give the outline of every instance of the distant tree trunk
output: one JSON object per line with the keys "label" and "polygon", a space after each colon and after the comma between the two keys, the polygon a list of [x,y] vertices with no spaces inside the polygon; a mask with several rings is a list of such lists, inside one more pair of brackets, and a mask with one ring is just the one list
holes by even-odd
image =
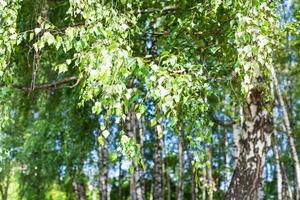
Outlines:
{"label": "distant tree trunk", "polygon": [[[145,188],[144,175],[144,171],[140,163],[139,165],[138,163],[137,167],[137,171],[136,178],[137,186],[136,190],[137,194],[137,200],[144,200],[145,198]],[[142,162],[144,162],[144,129],[142,119],[141,119],[139,120],[138,121],[138,126],[139,130],[138,131],[138,140],[139,140]]]}
{"label": "distant tree trunk", "polygon": [[280,162],[280,166],[283,178],[283,186],[284,184],[286,188],[284,194],[283,192],[283,196],[284,200],[291,200],[293,199],[293,195],[291,187],[287,176],[285,172],[285,170],[283,165],[284,164]]}
{"label": "distant tree trunk", "polygon": [[172,193],[171,188],[171,180],[168,173],[168,170],[166,170],[166,177],[165,181],[166,179],[167,189],[167,193],[168,191],[167,196],[167,200],[171,200],[171,191]]}
{"label": "distant tree trunk", "polygon": [[4,186],[4,187],[0,184],[1,199],[3,200],[7,200],[8,192],[8,186]]}
{"label": "distant tree trunk", "polygon": [[[283,186],[282,182],[283,178],[282,177],[282,173],[280,165],[280,156],[278,144],[277,139],[278,133],[276,127],[276,117],[274,114],[275,113],[273,109],[273,139],[272,145],[275,159],[276,170],[277,188],[277,200],[282,200],[282,190]],[[275,94],[273,84],[271,84],[271,91],[273,99],[275,99]]]}
{"label": "distant tree trunk", "polygon": [[162,127],[160,123],[159,122],[156,126],[155,142],[154,161],[154,184],[153,199],[156,200],[162,200],[164,199],[163,192],[163,168],[162,149],[162,142],[161,138],[162,132]]}
{"label": "distant tree trunk", "polygon": [[177,189],[177,200],[183,200],[184,194],[183,175],[184,171],[183,154],[183,140],[182,133],[180,130],[178,138],[178,151],[179,167],[179,173]]}
{"label": "distant tree trunk", "polygon": [[208,185],[208,198],[209,200],[213,200],[213,196],[214,184],[212,173],[212,149],[211,145],[209,145],[208,150],[208,154],[209,166],[207,168]]}
{"label": "distant tree trunk", "polygon": [[0,188],[1,196],[2,200],[8,200],[8,192],[9,186],[11,182],[11,169],[9,169],[8,171],[8,175],[7,173],[6,177],[4,177],[4,181],[3,179],[4,184],[0,184]]}
{"label": "distant tree trunk", "polygon": [[154,183],[155,182],[151,182],[150,191],[150,196],[149,200],[153,200],[153,198],[154,188],[153,190],[154,186],[153,187]]}
{"label": "distant tree trunk", "polygon": [[1,193],[1,199],[4,200],[9,200],[7,198],[7,194],[3,193]]}
{"label": "distant tree trunk", "polygon": [[130,181],[130,198],[131,200],[135,200],[137,199],[136,194],[136,189],[135,185],[136,187],[135,178],[135,171],[137,170],[134,170],[134,172],[131,176]]}
{"label": "distant tree trunk", "polygon": [[279,149],[277,145],[277,132],[275,126],[274,129],[274,134],[273,139],[274,137],[273,144],[273,149],[275,158],[276,166],[276,171],[277,187],[277,200],[282,200],[282,190],[283,186],[282,181],[282,174],[280,164]]}
{"label": "distant tree trunk", "polygon": [[[240,151],[240,145],[239,143],[241,131],[241,124],[239,124],[235,119],[232,127],[233,133],[232,131],[233,137],[233,144],[234,142],[233,150],[234,164],[234,168],[235,168],[237,164]],[[243,123],[242,110],[238,112],[240,112],[241,119],[241,123]],[[236,110],[234,106],[232,113],[233,111],[234,116],[236,116]]]}
{"label": "distant tree trunk", "polygon": [[[145,199],[144,190],[144,184],[143,173],[144,173],[140,163],[136,163],[135,161],[132,161],[132,165],[134,168],[132,176],[131,175],[130,192],[131,200],[143,200]],[[141,156],[143,160],[144,154],[144,137],[143,126],[141,120],[138,120],[135,113],[133,112],[129,112],[127,116],[127,123],[126,121],[128,135],[132,138],[138,143],[140,144],[141,150]]]}
{"label": "distant tree trunk", "polygon": [[[224,152],[225,168],[225,187],[228,188],[230,181],[230,166],[229,149],[228,138],[227,134],[227,130],[225,127],[224,132]],[[220,133],[219,133],[220,135],[222,134]]]}
{"label": "distant tree trunk", "polygon": [[119,174],[118,187],[118,199],[121,200],[122,200],[122,155],[120,158],[119,170]]}
{"label": "distant tree trunk", "polygon": [[108,141],[109,143],[108,137],[104,139],[104,143],[103,145],[99,147],[100,157],[100,164],[99,162],[100,168],[100,177],[99,181],[100,191],[100,200],[108,200]]}
{"label": "distant tree trunk", "polygon": [[[135,140],[136,140],[136,131],[135,116],[134,112],[130,111],[127,115],[126,118],[126,127],[128,135],[128,136]],[[132,161],[133,173],[131,174],[130,183],[130,196],[131,200],[137,200],[136,185],[136,179],[137,174],[136,165],[135,161]]]}
{"label": "distant tree trunk", "polygon": [[192,161],[193,157],[191,152],[189,150],[187,153],[189,164],[189,168],[191,180],[191,186],[190,184],[191,192],[190,190],[191,194],[191,200],[196,200],[196,194],[195,179],[195,175],[193,170]]}
{"label": "distant tree trunk", "polygon": [[292,157],[294,165],[295,173],[295,178],[296,182],[295,187],[295,191],[296,199],[300,199],[300,165],[296,147],[295,142],[293,137],[290,123],[289,118],[283,97],[281,91],[279,87],[278,81],[276,75],[275,69],[272,67],[271,66],[271,71],[272,79],[275,89],[277,93],[279,102],[281,106],[283,113],[283,117],[289,142],[291,150]]}
{"label": "distant tree trunk", "polygon": [[267,151],[270,144],[271,135],[272,129],[272,118],[267,109],[267,105],[262,104],[265,100],[264,94],[258,87],[254,87],[248,92],[246,104],[243,109],[243,115],[244,119],[243,126],[243,135],[240,140],[240,152],[238,161],[236,166],[234,172],[229,188],[225,196],[225,200],[253,200],[257,199],[259,185],[261,181],[261,176],[263,168],[266,158]]}
{"label": "distant tree trunk", "polygon": [[73,185],[74,189],[77,199],[78,200],[84,200],[88,199],[86,197],[86,192],[84,184],[82,181],[74,181]]}
{"label": "distant tree trunk", "polygon": [[207,174],[206,170],[203,170],[202,177],[202,182],[201,186],[202,192],[202,200],[207,200],[206,197],[206,192],[207,178],[206,179]]}

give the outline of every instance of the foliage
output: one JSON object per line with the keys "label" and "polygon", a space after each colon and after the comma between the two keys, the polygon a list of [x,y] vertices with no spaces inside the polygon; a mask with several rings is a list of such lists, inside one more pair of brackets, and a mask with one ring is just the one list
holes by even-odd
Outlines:
{"label": "foliage", "polygon": [[[282,17],[278,12],[281,2],[228,0],[199,1],[189,0],[138,1],[124,0],[118,1],[100,0],[41,0],[0,0],[0,133],[1,153],[0,183],[11,174],[10,170],[20,168],[14,175],[19,183],[19,197],[27,199],[75,199],[73,183],[78,181],[86,185],[86,190],[94,194],[94,188],[98,186],[98,171],[101,167],[99,149],[107,147],[109,154],[109,183],[114,191],[117,187],[124,196],[128,197],[129,177],[136,165],[122,170],[122,164],[132,161],[145,170],[146,185],[147,189],[146,196],[150,196],[154,157],[155,137],[163,141],[163,157],[169,171],[164,176],[169,178],[172,191],[178,178],[177,151],[174,155],[179,135],[184,135],[184,152],[193,154],[185,166],[185,182],[191,180],[190,170],[196,175],[197,187],[210,187],[202,180],[208,168],[213,168],[213,178],[220,184],[214,198],[223,197],[226,188],[220,186],[225,183],[225,170],[232,172],[234,163],[230,163],[230,169],[224,169],[224,154],[233,154],[223,148],[222,140],[231,134],[228,140],[232,140],[232,128],[224,128],[219,119],[241,121],[242,117],[230,112],[246,104],[245,100],[253,88],[258,88],[263,91],[264,100],[269,106],[268,111],[272,110],[273,102],[269,88],[270,82],[269,69],[274,65],[282,74],[281,80],[284,88],[291,87],[295,90],[292,95],[286,94],[287,98],[292,98],[289,108],[294,125],[295,136],[298,129],[298,111],[298,98],[299,16],[299,2],[295,1],[294,6],[293,21],[286,24],[279,24]],[[131,112],[137,117],[136,122],[142,122],[145,136],[144,147],[139,137],[134,138],[130,136],[126,127],[126,119]],[[209,160],[207,148],[212,148],[213,158]],[[275,189],[268,183],[266,187],[272,195]],[[162,124],[163,130],[155,132],[157,124]],[[284,83],[290,80],[291,75],[293,82],[289,86]],[[283,149],[282,158],[291,161],[283,156],[289,152]],[[291,66],[287,68],[283,67],[288,62]],[[291,181],[292,174],[288,172],[288,177]],[[186,186],[185,193],[187,193],[190,186]],[[114,200],[118,196],[113,192]],[[281,143],[286,144],[284,137]]]}

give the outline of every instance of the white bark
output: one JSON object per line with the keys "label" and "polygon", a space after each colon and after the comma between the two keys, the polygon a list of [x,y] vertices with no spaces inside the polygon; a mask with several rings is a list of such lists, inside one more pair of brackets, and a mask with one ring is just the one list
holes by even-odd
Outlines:
{"label": "white bark", "polygon": [[[131,200],[143,200],[145,199],[144,192],[144,187],[143,170],[140,163],[136,163],[135,161],[132,161],[132,166],[134,167],[130,182],[130,192]],[[137,120],[136,114],[133,112],[129,112],[127,116],[127,131],[129,136],[134,139],[138,144],[139,141],[141,148],[141,156],[143,160],[144,154],[144,145],[144,138],[143,127],[141,122]]]}
{"label": "white bark", "polygon": [[[137,171],[138,171],[136,179],[137,183],[137,200],[144,200],[145,198],[145,190],[144,175],[144,171],[141,165],[139,164],[137,167]],[[142,119],[140,119],[139,121],[138,119],[139,131],[138,129],[139,140],[141,155],[142,160],[143,162],[144,156],[144,129],[142,121]]]}
{"label": "white bark", "polygon": [[184,187],[183,182],[183,166],[184,168],[183,159],[183,139],[181,134],[183,133],[179,133],[178,140],[178,150],[179,166],[179,177],[177,189],[178,190],[177,193],[177,200],[183,200],[184,193],[183,188],[184,190],[183,185]]}
{"label": "white bark", "polygon": [[274,136],[273,149],[275,158],[276,166],[276,170],[277,186],[277,198],[278,200],[282,200],[282,186],[283,188],[282,181],[282,174],[280,164],[279,149],[277,145],[277,141],[276,136],[277,138],[277,132],[275,127],[274,129]]}
{"label": "white bark", "polygon": [[214,184],[212,174],[212,153],[211,146],[209,146],[208,149],[208,155],[209,163],[210,163],[208,167],[207,168],[208,184],[208,198],[209,200],[213,200],[213,196]]}
{"label": "white bark", "polygon": [[163,167],[162,148],[162,139],[160,138],[160,134],[162,134],[162,127],[160,123],[156,125],[155,143],[154,164],[154,185],[153,190],[154,188],[153,195],[153,199],[156,200],[163,200],[164,197],[163,192]]}
{"label": "white bark", "polygon": [[100,168],[100,175],[99,182],[100,190],[101,200],[108,200],[108,138],[106,138],[105,141],[105,143],[101,146],[99,150],[100,154],[100,164],[99,162]]}
{"label": "white bark", "polygon": [[[231,176],[230,173],[230,162],[229,151],[229,147],[227,135],[227,129],[224,129],[224,152],[225,156],[224,154],[225,164],[225,187],[228,188],[230,181]],[[219,134],[221,134],[220,132]]]}
{"label": "white bark", "polygon": [[[282,190],[283,186],[282,181],[282,174],[280,164],[280,157],[278,145],[277,140],[278,133],[276,127],[276,116],[274,115],[275,111],[273,109],[273,128],[274,126],[273,135],[273,149],[275,160],[276,170],[277,188],[277,200],[282,200]],[[275,99],[275,94],[273,84],[271,84],[271,90],[273,99]]]}
{"label": "white bark", "polygon": [[[234,168],[236,167],[240,151],[240,145],[239,143],[241,131],[241,124],[235,121],[232,126],[232,130],[233,144],[234,142],[233,149],[234,164]],[[241,123],[243,123],[243,115],[240,108],[240,112]],[[236,111],[234,107],[233,110],[234,116],[236,115]]]}
{"label": "white bark", "polygon": [[243,109],[244,116],[243,129],[243,133],[240,139],[240,151],[239,156],[229,188],[225,196],[225,200],[238,200],[242,199],[247,200],[257,199],[260,184],[261,180],[261,176],[262,172],[266,159],[267,152],[270,145],[271,136],[272,128],[272,122],[270,114],[266,108],[267,105],[263,104],[264,100],[264,94],[262,90],[258,87],[259,88],[254,88],[249,91],[248,97]]}
{"label": "white bark", "polygon": [[295,175],[296,185],[295,187],[296,199],[300,199],[300,167],[299,160],[296,148],[295,142],[293,137],[289,119],[287,111],[285,104],[279,85],[274,67],[271,67],[270,71],[271,69],[272,80],[278,96],[279,103],[280,103],[283,114],[284,121],[285,125],[286,131],[288,138],[291,150],[293,162],[294,163]]}

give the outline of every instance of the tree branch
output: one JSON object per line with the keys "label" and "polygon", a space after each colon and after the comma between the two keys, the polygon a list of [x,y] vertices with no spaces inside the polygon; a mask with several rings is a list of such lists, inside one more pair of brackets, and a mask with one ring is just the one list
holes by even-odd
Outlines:
{"label": "tree branch", "polygon": [[65,84],[76,81],[75,85],[69,87],[71,88],[75,87],[82,79],[82,78],[79,79],[75,76],[70,76],[72,77],[68,77],[62,80],[50,82],[51,83],[40,84],[42,85],[36,85],[33,90],[31,86],[26,86],[14,85],[11,87],[16,88],[22,90],[26,92],[32,92],[38,90],[45,90],[54,88],[58,88]]}
{"label": "tree branch", "polygon": [[138,12],[142,14],[148,13],[161,12],[171,12],[176,10],[178,8],[174,5],[169,5],[171,6],[167,6],[162,8],[153,8],[143,9]]}

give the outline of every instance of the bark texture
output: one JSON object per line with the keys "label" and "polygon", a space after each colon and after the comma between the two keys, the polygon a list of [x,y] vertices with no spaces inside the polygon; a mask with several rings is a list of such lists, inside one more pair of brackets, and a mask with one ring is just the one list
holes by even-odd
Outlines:
{"label": "bark texture", "polygon": [[267,151],[270,144],[271,135],[272,129],[272,118],[270,114],[266,108],[264,101],[264,93],[255,87],[250,90],[248,95],[246,104],[243,109],[244,120],[243,125],[243,134],[240,139],[240,152],[238,161],[236,166],[234,172],[229,188],[225,196],[225,200],[253,200],[257,199],[259,185],[261,181],[261,177],[266,158]]}

